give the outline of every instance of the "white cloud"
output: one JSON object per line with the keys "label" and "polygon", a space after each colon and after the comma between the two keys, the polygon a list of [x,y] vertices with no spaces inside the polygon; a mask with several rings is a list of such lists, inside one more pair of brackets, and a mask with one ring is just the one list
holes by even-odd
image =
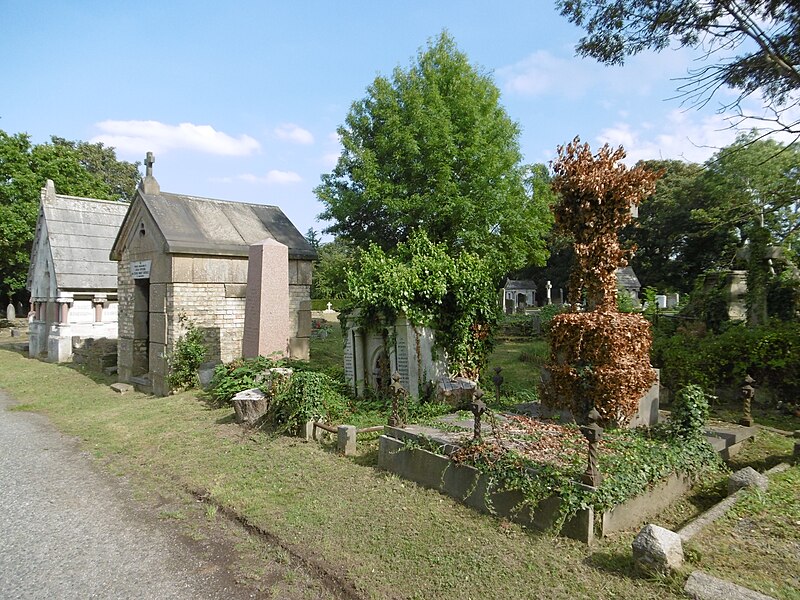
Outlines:
{"label": "white cloud", "polygon": [[279,184],[281,185],[301,182],[303,180],[298,173],[292,171],[270,170],[264,179],[267,184]]}
{"label": "white cloud", "polygon": [[557,57],[547,51],[539,50],[514,64],[497,69],[496,74],[504,91],[526,96],[536,96],[559,93],[563,94],[570,98],[576,98],[584,95],[593,84],[594,78],[584,62],[574,59],[565,59]]}
{"label": "white cloud", "polygon": [[265,184],[284,185],[302,182],[302,177],[297,173],[292,171],[270,170],[264,175],[257,175],[250,173],[241,174],[234,177],[216,177],[209,180],[218,183],[231,183],[235,180],[253,184]]}
{"label": "white cloud", "polygon": [[274,130],[274,134],[280,139],[303,145],[308,145],[313,144],[314,138],[311,132],[292,123],[286,123],[279,126]]}
{"label": "white cloud", "polygon": [[737,133],[721,115],[700,116],[696,113],[679,110],[673,110],[667,114],[663,122],[657,125],[648,121],[636,125],[626,122],[620,122],[611,127],[602,130],[596,139],[599,144],[609,143],[613,148],[621,144],[625,149],[627,154],[626,163],[633,164],[640,160],[659,159],[680,159],[692,162],[704,162],[720,148],[730,144],[734,141]]}
{"label": "white cloud", "polygon": [[139,121],[135,120],[123,121],[108,120],[97,123],[96,127],[103,133],[90,139],[92,143],[101,142],[108,146],[112,146],[122,153],[134,153],[143,154],[148,151],[159,153],[177,149],[187,149],[215,155],[238,156],[250,155],[260,149],[260,143],[246,134],[235,137],[216,130],[212,126],[187,123],[171,125],[155,121]]}

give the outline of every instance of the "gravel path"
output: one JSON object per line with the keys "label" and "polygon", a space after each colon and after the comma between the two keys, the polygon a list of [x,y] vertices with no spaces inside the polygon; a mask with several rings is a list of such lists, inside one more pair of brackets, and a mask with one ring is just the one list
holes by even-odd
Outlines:
{"label": "gravel path", "polygon": [[58,433],[43,416],[6,410],[14,403],[0,390],[0,598],[4,599],[197,599],[201,598],[230,600],[250,596],[179,541],[177,536],[156,519],[139,514],[118,483],[96,471],[88,457],[79,451],[74,440]]}

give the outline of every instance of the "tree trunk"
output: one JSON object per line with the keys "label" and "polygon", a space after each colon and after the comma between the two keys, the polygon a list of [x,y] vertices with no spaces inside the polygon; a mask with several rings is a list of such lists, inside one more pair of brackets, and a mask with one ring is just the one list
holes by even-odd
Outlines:
{"label": "tree trunk", "polygon": [[236,416],[235,421],[240,424],[252,425],[265,414],[269,406],[269,400],[260,389],[254,388],[255,389],[246,390],[235,395],[232,400]]}

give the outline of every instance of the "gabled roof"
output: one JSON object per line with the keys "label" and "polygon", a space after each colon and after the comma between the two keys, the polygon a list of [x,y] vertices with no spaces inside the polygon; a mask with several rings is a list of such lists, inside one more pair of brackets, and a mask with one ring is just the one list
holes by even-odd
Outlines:
{"label": "gabled roof", "polygon": [[[166,243],[166,252],[173,254],[194,254],[248,257],[249,246],[266,239],[273,239],[287,246],[290,258],[312,260],[316,258],[315,250],[277,206],[242,203],[163,192],[147,193],[140,188],[133,202],[141,201],[154,220]],[[119,260],[126,232],[129,228],[127,223],[120,231],[110,253],[114,260]]]}
{"label": "gabled roof", "polygon": [[631,266],[627,266],[622,268],[618,268],[616,272],[617,282],[618,286],[622,287],[622,288],[631,290],[633,289],[637,290],[641,289],[641,284]]}
{"label": "gabled roof", "polygon": [[535,281],[531,280],[519,280],[507,279],[504,288],[507,290],[532,290],[537,289],[537,285]]}
{"label": "gabled roof", "polygon": [[[40,250],[51,252],[56,287],[61,290],[117,290],[117,264],[109,260],[109,252],[128,208],[128,203],[69,196],[56,194],[53,182],[49,180],[42,192],[39,217],[28,276],[28,288],[30,289],[37,261],[36,252]],[[40,241],[42,235],[48,236],[43,245]]]}

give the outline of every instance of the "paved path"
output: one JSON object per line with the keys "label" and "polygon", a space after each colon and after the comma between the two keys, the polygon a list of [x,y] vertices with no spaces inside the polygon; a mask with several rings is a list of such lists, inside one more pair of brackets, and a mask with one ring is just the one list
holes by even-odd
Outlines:
{"label": "paved path", "polygon": [[183,599],[218,598],[228,600],[247,597],[230,582],[215,574],[159,521],[138,516],[119,485],[96,471],[88,458],[78,450],[74,441],[56,431],[44,417],[24,412],[8,412],[12,400],[0,390],[0,597],[4,600],[27,599]]}

